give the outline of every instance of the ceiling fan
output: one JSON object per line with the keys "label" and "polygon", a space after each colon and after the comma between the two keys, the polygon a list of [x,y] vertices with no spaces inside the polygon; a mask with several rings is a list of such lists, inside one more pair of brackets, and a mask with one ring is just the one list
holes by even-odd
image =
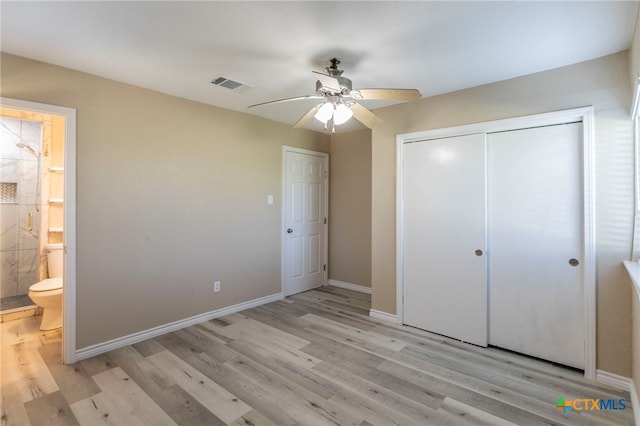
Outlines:
{"label": "ceiling fan", "polygon": [[341,60],[332,57],[330,65],[325,68],[326,73],[312,71],[317,76],[316,87],[316,94],[282,99],[252,105],[247,108],[292,101],[312,99],[322,99],[323,102],[313,107],[294,124],[295,128],[301,127],[314,117],[324,124],[324,128],[326,131],[330,121],[333,134],[336,126],[344,123],[353,117],[370,129],[382,122],[377,116],[356,101],[363,100],[384,100],[413,101],[421,99],[421,93],[415,89],[353,89],[351,80],[342,76],[343,70],[338,69]]}

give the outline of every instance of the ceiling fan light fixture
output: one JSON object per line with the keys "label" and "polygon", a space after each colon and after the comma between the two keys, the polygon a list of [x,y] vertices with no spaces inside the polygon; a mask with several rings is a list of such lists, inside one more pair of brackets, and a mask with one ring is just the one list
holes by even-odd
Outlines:
{"label": "ceiling fan light fixture", "polygon": [[319,108],[314,117],[319,121],[325,124],[332,118],[334,111],[334,107],[332,103],[328,102],[326,102]]}
{"label": "ceiling fan light fixture", "polygon": [[333,120],[336,125],[341,125],[348,121],[353,115],[352,110],[346,105],[340,102],[335,108],[333,116]]}
{"label": "ceiling fan light fixture", "polygon": [[250,105],[248,108],[291,101],[314,99],[323,99],[322,103],[316,104],[310,109],[294,124],[295,129],[302,127],[313,118],[323,123],[325,132],[331,122],[332,133],[336,131],[334,126],[344,124],[354,116],[357,121],[370,129],[379,124],[381,120],[368,109],[356,101],[363,100],[375,100],[416,101],[423,98],[417,89],[353,89],[351,80],[342,76],[342,70],[338,69],[339,59],[331,58],[331,65],[325,68],[325,72],[312,71],[316,76],[316,94],[281,99]]}

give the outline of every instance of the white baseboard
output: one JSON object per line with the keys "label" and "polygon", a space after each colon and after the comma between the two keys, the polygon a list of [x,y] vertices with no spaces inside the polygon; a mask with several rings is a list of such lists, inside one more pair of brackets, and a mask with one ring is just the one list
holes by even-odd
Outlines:
{"label": "white baseboard", "polygon": [[75,360],[77,361],[88,358],[116,349],[164,334],[227,315],[283,299],[283,293],[279,293],[208,312],[139,332],[77,350]]}
{"label": "white baseboard", "polygon": [[399,323],[396,315],[380,311],[374,309],[370,309],[369,314],[371,318],[388,322],[391,322],[397,324]]}
{"label": "white baseboard", "polygon": [[367,294],[371,294],[372,292],[371,288],[359,285],[341,281],[330,279],[328,281],[328,285],[332,286],[346,289]]}
{"label": "white baseboard", "polygon": [[620,390],[631,392],[632,387],[633,383],[632,379],[627,377],[622,376],[602,370],[596,370],[596,381],[600,383],[611,387]]}

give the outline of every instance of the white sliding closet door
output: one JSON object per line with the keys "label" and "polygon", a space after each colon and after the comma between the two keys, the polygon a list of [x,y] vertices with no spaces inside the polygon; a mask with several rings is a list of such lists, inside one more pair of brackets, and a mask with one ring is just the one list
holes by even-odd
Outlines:
{"label": "white sliding closet door", "polygon": [[485,247],[486,243],[485,164],[485,134],[474,134],[405,144],[403,156],[403,239],[404,265],[397,265],[404,270],[404,323],[482,346],[487,345],[487,300]]}
{"label": "white sliding closet door", "polygon": [[582,123],[575,123],[489,134],[487,139],[488,244],[489,292],[489,344],[579,368],[584,368],[585,341],[584,318],[584,298],[582,284],[584,256],[584,238],[582,166]]}

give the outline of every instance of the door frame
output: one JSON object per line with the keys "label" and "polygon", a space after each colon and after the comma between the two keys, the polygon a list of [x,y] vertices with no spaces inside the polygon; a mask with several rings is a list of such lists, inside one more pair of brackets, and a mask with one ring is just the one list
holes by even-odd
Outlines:
{"label": "door frame", "polygon": [[328,234],[329,212],[329,154],[327,153],[300,148],[283,145],[282,152],[281,213],[281,293],[284,294],[285,278],[285,270],[289,266],[285,257],[286,233],[286,192],[287,173],[286,160],[286,156],[288,152],[311,155],[324,158],[324,176],[324,215],[326,222],[324,225],[323,258],[324,272],[323,270],[322,286],[326,286],[328,281],[328,272],[329,268],[328,261]]}
{"label": "door frame", "polygon": [[583,146],[583,156],[582,160],[583,176],[584,254],[584,273],[582,283],[584,291],[585,359],[584,375],[586,379],[596,380],[596,260],[594,150],[594,106],[579,108],[464,125],[402,134],[396,135],[396,312],[397,322],[404,324],[403,298],[404,294],[404,251],[403,204],[403,157],[405,144],[449,137],[478,133],[489,133],[576,122],[582,122]]}
{"label": "door frame", "polygon": [[62,345],[63,363],[72,365],[76,360],[76,109],[3,97],[0,97],[0,106],[51,115],[63,116],[65,120],[64,163],[64,216],[63,220],[64,268],[64,278]]}

